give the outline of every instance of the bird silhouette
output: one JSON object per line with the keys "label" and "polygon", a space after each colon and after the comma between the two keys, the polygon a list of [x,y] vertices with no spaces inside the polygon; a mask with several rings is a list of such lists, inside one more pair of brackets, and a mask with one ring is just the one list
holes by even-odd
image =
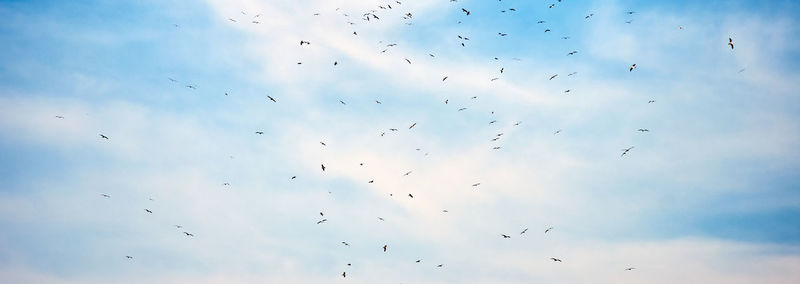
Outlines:
{"label": "bird silhouette", "polygon": [[729,38],[729,40],[728,45],[732,48],[730,49],[734,49],[734,45],[732,39],[733,38]]}

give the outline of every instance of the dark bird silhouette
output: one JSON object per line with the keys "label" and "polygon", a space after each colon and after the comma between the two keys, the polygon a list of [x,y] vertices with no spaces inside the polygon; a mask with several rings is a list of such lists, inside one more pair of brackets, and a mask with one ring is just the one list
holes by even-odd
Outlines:
{"label": "dark bird silhouette", "polygon": [[559,75],[557,74],[553,75],[548,79],[551,80],[557,77]]}
{"label": "dark bird silhouette", "polygon": [[344,242],[341,242],[343,245],[348,246],[350,245],[348,243],[343,241]]}
{"label": "dark bird silhouette", "polygon": [[446,77],[443,77],[442,81],[445,81],[448,77],[449,76],[444,76]]}
{"label": "dark bird silhouette", "polygon": [[501,68],[500,71],[501,75],[504,71],[504,68]]}
{"label": "dark bird silhouette", "polygon": [[465,15],[470,15],[470,11],[469,11],[464,8],[460,9],[467,14]]}
{"label": "dark bird silhouette", "polygon": [[341,100],[338,101],[343,105],[346,105],[346,103]]}
{"label": "dark bird silhouette", "polygon": [[648,104],[650,103],[653,103],[657,101],[654,100],[650,100],[649,99]]}
{"label": "dark bird silhouette", "polygon": [[472,184],[472,187],[476,187],[480,185],[482,183],[476,183]]}
{"label": "dark bird silhouette", "polygon": [[443,264],[440,264],[436,266],[439,268],[443,267]]}
{"label": "dark bird silhouette", "polygon": [[271,99],[271,101],[276,103],[277,102],[273,97],[269,96],[267,96],[270,101]]}
{"label": "dark bird silhouette", "polygon": [[346,272],[343,272],[342,274],[343,278],[346,278]]}
{"label": "dark bird silhouette", "polygon": [[629,72],[636,68],[636,64],[632,64],[631,68],[630,66]]}
{"label": "dark bird silhouette", "polygon": [[403,175],[406,176],[410,175],[410,173],[414,172],[412,171],[409,171]]}
{"label": "dark bird silhouette", "polygon": [[106,194],[102,194],[100,195],[106,198],[110,198],[110,195]]}
{"label": "dark bird silhouette", "polygon": [[577,51],[573,51],[571,52],[570,52],[566,55],[570,56],[568,55],[573,55],[579,52]]}
{"label": "dark bird silhouette", "polygon": [[262,131],[256,131],[255,133],[259,135],[263,135],[265,133]]}
{"label": "dark bird silhouette", "polygon": [[734,49],[734,45],[732,41],[732,38],[729,38],[729,40],[728,45],[732,48],[730,49]]}
{"label": "dark bird silhouette", "polygon": [[411,129],[418,123],[414,123],[408,128]]}
{"label": "dark bird silhouette", "polygon": [[185,232],[186,231],[183,232],[186,236],[193,237],[195,236],[191,233]]}
{"label": "dark bird silhouette", "polygon": [[552,30],[549,29],[547,29],[543,32],[547,33],[545,32],[549,32]]}
{"label": "dark bird silhouette", "polygon": [[551,227],[547,228],[544,232],[545,233],[547,233],[553,229],[553,227]]}
{"label": "dark bird silhouette", "polygon": [[554,132],[554,135],[558,134],[562,131],[560,130],[558,130]]}
{"label": "dark bird silhouette", "polygon": [[64,119],[64,116],[56,115],[55,117],[60,119]]}
{"label": "dark bird silhouette", "polygon": [[179,229],[184,227],[180,225],[174,225],[175,227]]}
{"label": "dark bird silhouette", "polygon": [[562,260],[557,258],[549,258],[555,262],[562,262]]}
{"label": "dark bird silhouette", "polygon": [[386,252],[387,250],[387,245],[384,245],[383,247],[383,251]]}
{"label": "dark bird silhouette", "polygon": [[458,109],[458,111],[462,111],[468,109],[466,108],[462,108]]}
{"label": "dark bird silhouette", "polygon": [[321,145],[326,146],[326,144],[324,142],[320,141]]}
{"label": "dark bird silhouette", "polygon": [[639,129],[636,131],[643,132],[649,132],[649,130],[647,129]]}
{"label": "dark bird silhouette", "polygon": [[528,228],[526,228],[519,234],[521,235],[527,232],[528,230]]}
{"label": "dark bird silhouette", "polygon": [[323,219],[317,222],[317,224],[319,224],[323,223],[327,221],[327,219]]}
{"label": "dark bird silhouette", "polygon": [[624,149],[620,150],[624,152],[623,153],[622,152],[621,157],[627,154],[630,150],[634,148],[634,146],[631,146],[631,147]]}
{"label": "dark bird silhouette", "polygon": [[126,255],[125,257],[128,259],[133,259],[133,257],[131,256]]}
{"label": "dark bird silhouette", "polygon": [[108,139],[110,138],[102,134],[99,134],[99,136],[103,139]]}
{"label": "dark bird silhouette", "polygon": [[629,271],[636,269],[635,267],[629,267],[624,270]]}
{"label": "dark bird silhouette", "polygon": [[325,171],[325,167],[326,168],[323,163],[322,165],[321,163],[321,167],[322,171]]}
{"label": "dark bird silhouette", "polygon": [[414,198],[414,196],[413,195],[409,193],[408,195],[410,198]]}
{"label": "dark bird silhouette", "polygon": [[336,66],[338,65],[338,61],[335,61],[333,65]]}
{"label": "dark bird silhouette", "polygon": [[511,236],[503,234],[500,235],[504,238],[511,238]]}
{"label": "dark bird silhouette", "polygon": [[148,213],[152,213],[150,214],[154,213],[152,211],[148,209],[143,209]]}
{"label": "dark bird silhouette", "polygon": [[310,45],[310,42],[302,40],[300,42],[301,47],[304,43],[305,44]]}
{"label": "dark bird silhouette", "polygon": [[411,64],[411,61],[409,59],[405,58],[405,62],[406,61],[409,63],[407,64]]}

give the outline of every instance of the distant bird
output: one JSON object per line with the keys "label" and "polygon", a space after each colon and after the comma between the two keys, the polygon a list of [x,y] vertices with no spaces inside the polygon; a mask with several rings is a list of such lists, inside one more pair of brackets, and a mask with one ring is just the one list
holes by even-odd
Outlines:
{"label": "distant bird", "polygon": [[263,135],[265,133],[262,131],[256,131],[255,133],[259,135]]}
{"label": "distant bird", "polygon": [[374,101],[378,104],[382,104],[380,101],[376,100]]}
{"label": "distant bird", "polygon": [[228,18],[229,21],[233,22],[237,22],[237,21],[231,18]]}
{"label": "distant bird", "polygon": [[498,33],[498,35],[503,36],[507,36],[507,34],[505,33]]}
{"label": "distant bird", "polygon": [[410,198],[414,198],[414,196],[413,195],[409,193],[408,195]]}
{"label": "distant bird", "polygon": [[444,76],[446,77],[443,77],[442,81],[445,81],[448,77],[449,76]]}
{"label": "distant bird", "polygon": [[319,224],[323,223],[327,221],[327,219],[323,219],[317,222],[317,224]]}
{"label": "distant bird", "polygon": [[178,82],[178,81],[170,77],[167,78],[172,82]]}
{"label": "distant bird", "polygon": [[301,40],[300,43],[301,47],[303,44],[307,44],[310,45],[310,42]]}
{"label": "distant bird", "polygon": [[549,32],[552,30],[549,29],[547,29],[543,32],[547,33],[545,32]]}
{"label": "distant bird", "polygon": [[636,64],[632,64],[631,68],[630,66],[629,72],[636,68]]}
{"label": "distant bird", "polygon": [[383,251],[386,252],[387,250],[387,245],[384,245],[383,247]]}
{"label": "distant bird", "polygon": [[559,75],[557,74],[553,75],[548,79],[551,80],[557,77]]}
{"label": "distant bird", "polygon": [[335,66],[338,65],[338,61],[335,61],[333,65]]}
{"label": "distant bird", "polygon": [[436,266],[440,268],[443,267],[443,264],[439,264],[439,265]]}
{"label": "distant bird", "polygon": [[464,8],[460,9],[467,14],[465,15],[470,15],[470,11],[469,11]]}
{"label": "distant bird", "polygon": [[293,179],[292,180],[297,178],[295,177],[297,176],[293,176],[289,179]]}
{"label": "distant bird", "polygon": [[546,21],[541,20],[536,23],[538,24],[546,23]]}
{"label": "distant bird", "polygon": [[381,221],[385,221],[384,218],[380,217],[376,217]]}
{"label": "distant bird", "polygon": [[633,11],[627,11],[629,12],[625,12],[630,15],[636,13]]}
{"label": "distant bird", "polygon": [[346,103],[344,101],[340,100],[339,101],[342,105],[346,105]]}
{"label": "distant bird", "polygon": [[226,182],[221,185],[225,186],[230,186],[230,183]]}
{"label": "distant bird", "polygon": [[175,227],[179,229],[184,227],[180,225],[174,225]]}
{"label": "distant bird", "polygon": [[482,183],[476,183],[472,184],[472,187],[476,187],[480,185]]}
{"label": "distant bird", "polygon": [[556,4],[552,4],[547,8],[553,8],[555,5]]}
{"label": "distant bird", "polygon": [[621,157],[627,154],[630,150],[634,148],[634,146],[631,146],[631,147],[624,149],[620,150],[624,152],[623,153],[622,152]]}
{"label": "distant bird", "polygon": [[55,117],[60,119],[64,119],[64,117],[59,115],[56,115]]}
{"label": "distant bird", "polygon": [[99,134],[99,136],[103,139],[107,139],[107,140],[110,138],[102,134]]}
{"label": "distant bird", "polygon": [[324,212],[319,212],[320,216],[324,216]]}
{"label": "distant bird", "polygon": [[414,262],[418,263],[421,263],[421,259],[417,260]]}
{"label": "distant bird", "polygon": [[450,211],[446,210],[442,210],[443,213],[447,213]]}
{"label": "distant bird", "polygon": [[494,81],[499,79],[501,78],[496,77],[491,79],[490,80],[490,81]]}
{"label": "distant bird", "polygon": [[410,129],[414,127],[417,123],[413,123],[409,128]]}
{"label": "distant bird", "polygon": [[341,242],[343,245],[348,246],[350,245],[348,243],[343,241],[344,242]]}
{"label": "distant bird", "polygon": [[367,182],[369,183],[374,183],[374,180],[370,180],[370,181]]}
{"label": "distant bird", "polygon": [[562,260],[557,258],[549,258],[555,262],[562,262]]}
{"label": "distant bird", "polygon": [[511,238],[511,236],[503,234],[500,235],[504,238]]}
{"label": "distant bird", "polygon": [[558,130],[554,132],[554,135],[558,134],[562,131],[560,130]]}
{"label": "distant bird", "polygon": [[516,123],[515,122],[514,126],[518,126],[523,122],[520,121]]}
{"label": "distant bird", "polygon": [[547,233],[553,229],[553,227],[551,227],[547,228],[544,232],[545,233]]}
{"label": "distant bird", "polygon": [[569,36],[565,36],[561,38],[565,40],[571,38]]}
{"label": "distant bird", "polygon": [[498,150],[502,148],[503,147],[498,146],[497,147],[493,147],[494,150]]}
{"label": "distant bird", "polygon": [[326,146],[326,144],[324,142],[320,141],[321,145]]}
{"label": "distant bird", "polygon": [[573,52],[569,52],[568,55],[569,57],[569,55],[573,55],[578,53],[578,51],[571,51]]}
{"label": "distant bird", "polygon": [[125,257],[128,259],[133,259],[133,257],[131,256],[126,255]]}
{"label": "distant bird", "polygon": [[526,228],[519,234],[521,235],[527,232],[528,230],[528,228]]}
{"label": "distant bird", "polygon": [[629,271],[636,269],[635,267],[629,267],[624,270]]}
{"label": "distant bird", "polygon": [[321,167],[322,171],[325,171],[325,167],[326,168],[323,163],[322,165],[321,163]]}
{"label": "distant bird", "polygon": [[407,64],[411,64],[411,61],[409,59],[405,58],[405,61],[409,63]]}
{"label": "distant bird", "polygon": [[466,108],[462,108],[458,109],[458,111],[462,111],[468,109]]}
{"label": "distant bird", "polygon": [[404,174],[404,176],[408,176],[409,174],[413,172],[414,171],[408,171],[408,172]]}
{"label": "distant bird", "polygon": [[106,194],[102,194],[100,195],[106,198],[110,198],[110,195]]}
{"label": "distant bird", "polygon": [[588,19],[594,15],[595,14],[590,13],[589,15],[585,16],[585,19]]}
{"label": "distant bird", "polygon": [[650,100],[649,99],[648,104],[650,103],[653,103],[657,101],[654,100]]}
{"label": "distant bird", "polygon": [[346,278],[346,272],[343,272],[342,274],[343,278]]}
{"label": "distant bird", "polygon": [[152,213],[150,214],[154,213],[152,211],[148,209],[143,209],[148,213]]}
{"label": "distant bird", "polygon": [[273,97],[269,96],[267,96],[269,100],[271,100],[273,102],[277,102]]}
{"label": "distant bird", "polygon": [[192,89],[196,89],[196,84],[194,85],[186,85],[186,87]]}
{"label": "distant bird", "polygon": [[733,48],[734,50],[734,45],[732,41],[732,38],[729,38],[728,46],[729,44],[732,50]]}
{"label": "distant bird", "polygon": [[183,232],[186,236],[193,237],[195,236],[191,233],[185,232],[186,231]]}
{"label": "distant bird", "polygon": [[643,132],[649,132],[649,130],[647,129],[639,129],[636,131]]}

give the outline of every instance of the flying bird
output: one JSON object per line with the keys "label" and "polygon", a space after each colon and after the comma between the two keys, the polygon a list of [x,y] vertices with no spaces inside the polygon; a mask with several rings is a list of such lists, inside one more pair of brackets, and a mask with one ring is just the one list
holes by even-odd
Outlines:
{"label": "flying bird", "polygon": [[185,232],[186,231],[183,232],[186,236],[193,237],[195,236],[191,233]]}
{"label": "flying bird", "polygon": [[553,227],[551,227],[547,228],[544,232],[545,233],[547,233],[553,229]]}
{"label": "flying bird", "polygon": [[626,271],[630,271],[636,269],[635,267],[629,267],[624,270]]}
{"label": "flying bird", "polygon": [[413,123],[409,128],[410,129],[414,127],[417,123]]}
{"label": "flying bird", "polygon": [[387,250],[387,245],[384,245],[383,247],[383,251],[386,252]]}
{"label": "flying bird", "polygon": [[476,183],[472,184],[472,187],[476,187],[480,185],[482,183]]}
{"label": "flying bird", "polygon": [[629,72],[636,68],[636,64],[632,64],[631,68],[630,66]]}
{"label": "flying bird", "polygon": [[442,81],[445,81],[448,77],[449,76],[444,76],[446,77],[443,77]]}
{"label": "flying bird", "polygon": [[409,174],[413,172],[414,171],[408,171],[408,172],[404,174],[404,176],[408,176]]}
{"label": "flying bird", "polygon": [[562,260],[557,258],[549,258],[555,262],[562,262]]}
{"label": "flying bird", "polygon": [[410,198],[414,198],[414,196],[413,195],[409,193],[408,195]]}
{"label": "flying bird", "polygon": [[527,232],[528,230],[528,228],[526,228],[519,234],[521,235]]}
{"label": "flying bird", "polygon": [[511,236],[503,234],[500,235],[504,238],[511,238]]}
{"label": "flying bird", "polygon": [[323,163],[322,165],[321,163],[321,167],[322,171],[325,171],[325,167],[326,168]]}
{"label": "flying bird", "polygon": [[110,195],[106,194],[102,194],[100,195],[106,198],[110,198]]}
{"label": "flying bird", "polygon": [[733,48],[734,50],[734,45],[732,41],[732,38],[729,38],[728,46],[729,44],[732,50]]}
{"label": "flying bird", "polygon": [[273,97],[269,96],[267,96],[269,100],[271,100],[273,102],[277,102]]}
{"label": "flying bird", "polygon": [[623,153],[622,152],[621,157],[627,154],[630,150],[634,148],[634,146],[631,146],[631,147],[624,149],[620,150],[624,152]]}
{"label": "flying bird", "polygon": [[554,74],[556,75],[553,75],[548,79],[551,80],[558,76],[558,74]]}
{"label": "flying bird", "polygon": [[460,9],[467,14],[465,15],[470,15],[470,11],[469,11],[464,8]]}
{"label": "flying bird", "polygon": [[636,131],[643,132],[649,132],[649,130],[647,129],[639,129]]}
{"label": "flying bird", "polygon": [[319,224],[323,223],[327,221],[327,219],[323,219],[317,222],[317,224]]}
{"label": "flying bird", "polygon": [[152,213],[150,214],[154,213],[152,211],[148,209],[143,209],[148,213]]}
{"label": "flying bird", "polygon": [[343,241],[344,242],[341,242],[343,245],[348,246],[350,245],[348,243]]}
{"label": "flying bird", "polygon": [[107,139],[107,140],[110,138],[102,134],[99,134],[99,136],[103,139]]}
{"label": "flying bird", "polygon": [[342,274],[343,278],[346,278],[346,272],[343,272]]}
{"label": "flying bird", "polygon": [[310,42],[301,40],[300,43],[301,46],[304,44],[310,45]]}
{"label": "flying bird", "polygon": [[257,131],[254,133],[261,135],[265,134],[264,133],[263,131]]}
{"label": "flying bird", "polygon": [[439,264],[439,265],[436,266],[440,268],[443,267],[443,264]]}
{"label": "flying bird", "polygon": [[133,259],[133,257],[131,256],[126,255],[125,257],[128,259]]}

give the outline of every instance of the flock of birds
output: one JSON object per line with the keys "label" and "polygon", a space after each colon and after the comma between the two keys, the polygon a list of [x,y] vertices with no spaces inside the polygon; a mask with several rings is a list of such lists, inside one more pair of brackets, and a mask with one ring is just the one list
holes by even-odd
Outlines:
{"label": "flock of birds", "polygon": [[[402,1],[395,1],[379,6],[377,8],[362,13],[360,19],[365,22],[371,22],[378,21],[383,17],[387,17],[378,12],[381,10],[391,10],[402,6]],[[249,17],[250,24],[261,24],[258,20],[261,14],[250,17],[243,10],[241,14]],[[407,25],[413,25],[410,21],[414,15],[411,13],[402,13],[400,17],[405,20]],[[172,225],[177,229],[186,237],[193,238],[194,234],[183,230],[183,226],[179,225]],[[620,150],[622,157],[629,155],[635,146],[629,146]],[[468,37],[461,35],[456,36],[461,40],[460,45],[465,47],[467,42],[471,40]],[[352,25],[356,25],[348,13],[343,13],[347,24]],[[321,225],[328,221],[323,212],[319,212],[321,219],[315,223]],[[458,7],[465,17],[470,16],[473,12],[465,8]],[[376,248],[385,253],[389,253],[389,246],[385,243],[383,246]],[[313,43],[309,40],[300,40],[299,46],[307,46]],[[270,103],[278,103],[277,99],[271,95],[265,96]],[[517,12],[517,8],[509,8],[499,11],[503,13]],[[397,43],[391,43],[386,45],[386,49],[382,50],[381,53],[386,53],[388,49],[397,45]],[[733,38],[728,38],[727,44],[732,50],[734,47]],[[197,89],[197,84],[189,84],[184,87],[194,90]],[[498,141],[504,134],[500,133],[491,139],[491,141]],[[107,135],[100,132],[99,137],[105,140],[112,139]],[[543,230],[543,234],[547,234],[555,228],[551,226]],[[513,236],[503,233],[498,235],[504,239],[509,239]],[[558,0],[557,3],[549,4],[548,8],[552,9],[563,1]],[[562,258],[551,257],[550,260],[554,262],[563,262]],[[242,19],[228,18],[229,22],[240,23]],[[637,67],[636,63],[630,65],[629,72],[634,71]],[[155,214],[151,209],[144,208],[145,214]],[[521,236],[525,235],[529,229],[525,228],[518,234]],[[651,131],[645,128],[641,128],[636,131],[643,133]],[[560,74],[554,74],[547,80],[555,80]],[[324,163],[319,165],[323,172],[327,169]],[[594,13],[590,13],[585,16],[587,20],[594,16]],[[100,195],[105,198],[112,198],[109,194],[104,193]],[[342,245],[349,247],[350,243],[346,241],[341,241]],[[412,64],[411,60],[407,58],[402,58],[406,63]],[[628,271],[636,269],[635,267],[627,267],[623,270]],[[342,271],[341,276],[347,278],[347,271]],[[418,123],[413,123],[407,129],[413,129]],[[445,265],[441,263],[434,266],[441,269]],[[413,171],[407,171],[402,176],[409,176]],[[579,51],[571,51],[567,55],[575,55]],[[502,74],[505,72],[505,68],[500,68],[498,73]],[[258,135],[263,135],[265,131],[254,131]],[[179,83],[177,79],[167,78],[174,83]],[[399,130],[396,128],[389,128],[390,133]],[[478,187],[482,183],[474,183],[471,187]],[[507,36],[506,32],[497,34],[502,37]],[[450,76],[444,76],[441,81],[446,81]],[[558,129],[553,134],[558,135],[562,130]],[[414,198],[414,194],[408,193],[408,198]],[[133,256],[126,255],[125,258],[133,260]],[[543,20],[538,20],[539,25],[547,22]],[[631,11],[627,11],[626,14],[631,15],[636,12]],[[572,72],[566,76],[573,76],[578,72]],[[417,259],[414,263],[421,263],[423,259]],[[543,32],[551,32],[550,28],[546,28]],[[514,126],[519,126],[522,122],[515,122]],[[465,106],[457,110],[462,111],[467,109]],[[336,66],[340,63],[334,60],[333,65]],[[495,145],[494,150],[498,150],[502,148]],[[655,100],[649,100],[648,104],[655,103]],[[298,176],[292,176],[289,180],[294,180]],[[226,182],[222,186],[230,186],[230,183]],[[346,102],[340,100],[341,105],[346,105]],[[60,115],[55,117],[59,119],[65,119]],[[387,133],[383,131],[379,136],[383,136]],[[326,142],[320,142],[322,146],[326,146]],[[314,13],[313,16],[319,16],[321,13]],[[627,20],[624,22],[630,24],[632,20]],[[500,79],[495,77],[490,80],[492,81]],[[444,104],[448,104],[449,100],[445,99]],[[358,35],[357,31],[353,31],[353,35]],[[569,39],[569,36],[565,36],[561,39]],[[435,57],[435,54],[427,54],[431,57]],[[379,100],[374,100],[378,104],[382,104]],[[492,124],[497,121],[495,119],[489,123]],[[368,183],[373,183],[375,180],[369,180]],[[385,220],[381,217],[377,218],[381,221]],[[347,263],[348,267],[353,265],[351,263]],[[450,0],[450,2],[457,2],[457,0]],[[566,89],[565,94],[571,91]],[[441,212],[448,213],[447,209]],[[180,27],[176,23],[174,27]],[[677,27],[682,30],[682,26]],[[302,64],[302,62],[297,62],[297,64]],[[337,7],[336,12],[340,11]],[[472,97],[473,100],[478,97]]]}

